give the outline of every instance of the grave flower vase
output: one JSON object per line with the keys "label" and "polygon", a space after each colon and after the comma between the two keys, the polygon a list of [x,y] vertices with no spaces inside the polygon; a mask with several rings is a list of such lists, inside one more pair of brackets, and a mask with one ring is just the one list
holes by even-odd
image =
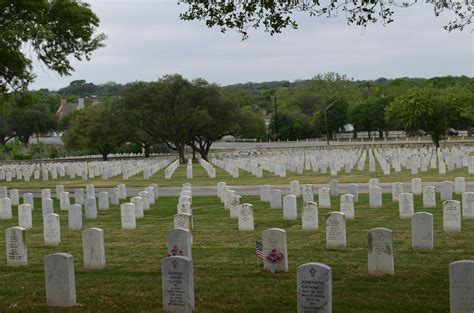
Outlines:
{"label": "grave flower vase", "polygon": [[276,268],[277,264],[272,262],[271,264],[270,262],[271,273],[275,273],[276,272]]}

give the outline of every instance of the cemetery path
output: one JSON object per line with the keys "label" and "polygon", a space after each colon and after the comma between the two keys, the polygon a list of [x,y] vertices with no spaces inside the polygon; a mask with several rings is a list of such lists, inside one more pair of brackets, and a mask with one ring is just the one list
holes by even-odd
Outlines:
{"label": "cemetery path", "polygon": [[[229,185],[238,195],[251,196],[255,196],[260,194],[260,185]],[[217,186],[193,186],[192,190],[193,196],[215,196],[217,192]],[[182,189],[181,187],[159,187],[159,192],[160,196],[179,196],[179,194]],[[137,195],[139,191],[143,191],[146,186],[141,187],[127,187],[127,196],[133,196]],[[272,188],[281,190],[283,194],[289,194],[290,190],[289,184],[283,185],[271,185]],[[381,187],[383,193],[392,193],[392,183],[379,183],[379,187]],[[41,189],[21,189],[20,192],[30,192],[34,194],[34,196],[41,197]],[[368,183],[358,183],[359,187],[359,193],[368,193]],[[465,185],[466,187],[466,191],[474,191],[474,182],[466,181]],[[442,182],[423,182],[423,186],[433,186],[438,187]],[[345,192],[349,183],[339,183],[341,194]],[[329,184],[312,184],[316,192],[318,188],[325,187],[329,187]],[[403,183],[405,191],[410,191],[410,183]],[[107,191],[111,188],[95,188],[96,193],[102,191]],[[72,195],[74,192],[74,188],[65,188],[65,191],[69,191]]]}

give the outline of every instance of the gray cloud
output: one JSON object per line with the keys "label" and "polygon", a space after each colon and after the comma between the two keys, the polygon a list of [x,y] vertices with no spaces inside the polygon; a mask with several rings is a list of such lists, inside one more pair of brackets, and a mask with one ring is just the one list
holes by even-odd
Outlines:
{"label": "gray cloud", "polygon": [[299,30],[289,29],[283,33],[272,37],[261,30],[250,31],[250,39],[242,42],[240,35],[231,31],[225,34],[216,29],[209,29],[201,22],[187,22],[178,20],[178,14],[185,8],[174,1],[112,1],[98,0],[89,2],[101,20],[100,30],[108,35],[106,47],[95,52],[90,62],[74,62],[75,73],[68,77],[60,77],[35,63],[35,71],[38,77],[32,87],[55,89],[68,85],[71,80],[82,79],[96,83],[111,81],[122,83],[138,80],[150,81],[168,73],[179,73],[188,78],[202,77],[209,81],[224,84],[252,81],[289,80],[310,78],[319,73],[334,71],[359,79],[391,78],[404,76],[425,77],[444,75],[474,75],[474,35],[469,28],[461,32],[448,33],[441,28],[449,20],[449,16],[435,17],[429,5],[419,4],[407,9],[401,9],[396,12],[395,22],[384,27],[380,25],[371,25],[366,29],[346,25],[343,15],[337,18],[312,18],[298,13]]}

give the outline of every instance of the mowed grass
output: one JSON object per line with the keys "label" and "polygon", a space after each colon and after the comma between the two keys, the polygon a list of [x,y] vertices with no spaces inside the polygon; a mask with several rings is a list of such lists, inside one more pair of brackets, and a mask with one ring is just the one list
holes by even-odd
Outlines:
{"label": "mowed grass", "polygon": [[[229,213],[216,197],[194,197],[192,206],[194,219],[193,244],[192,250],[194,263],[196,308],[198,312],[296,312],[296,270],[299,265],[309,262],[325,263],[333,268],[333,312],[449,312],[448,266],[452,261],[474,258],[474,220],[462,220],[462,232],[450,233],[442,231],[442,212],[440,200],[436,209],[422,209],[422,196],[415,196],[415,210],[434,213],[434,237],[435,247],[433,251],[413,251],[411,247],[411,220],[399,220],[398,204],[391,201],[391,194],[383,194],[383,209],[368,208],[368,195],[362,193],[356,207],[355,221],[347,221],[347,248],[330,250],[325,248],[325,217],[328,212],[339,209],[338,197],[332,198],[332,209],[319,209],[319,229],[314,232],[301,231],[301,214],[302,198],[298,199],[298,220],[284,222],[281,209],[270,209],[268,205],[260,203],[258,197],[243,196],[243,201],[254,204],[255,232],[238,232],[237,220],[229,219]],[[28,255],[29,266],[16,268],[6,266],[5,253],[0,256],[0,311],[34,312],[53,311],[88,312],[161,312],[162,305],[160,260],[167,254],[166,234],[173,226],[173,216],[176,212],[177,197],[162,197],[145,214],[145,218],[138,220],[136,231],[121,230],[119,206],[114,206],[106,211],[99,211],[99,219],[84,221],[84,228],[97,227],[104,229],[107,267],[102,270],[84,270],[83,265],[81,232],[69,231],[67,225],[67,212],[55,210],[61,217],[61,244],[57,247],[44,247],[39,198],[35,200],[33,229],[27,231]],[[78,305],[70,309],[53,309],[46,306],[43,263],[44,256],[56,252],[67,252],[74,256],[75,273]],[[261,239],[261,231],[273,226],[287,230],[289,266],[289,272],[273,274],[264,271],[255,256],[255,241]],[[395,276],[368,276],[367,271],[367,231],[375,227],[385,227],[393,230],[394,242]],[[0,220],[0,227],[3,234],[8,227],[17,225],[17,210],[15,205],[13,220]],[[0,246],[5,247],[5,236],[0,235]],[[55,208],[60,207],[55,199]]]}
{"label": "mowed grass", "polygon": [[444,175],[440,175],[437,169],[430,169],[425,172],[420,172],[416,175],[412,175],[410,171],[404,169],[398,173],[392,170],[390,175],[384,175],[377,163],[376,167],[377,171],[372,173],[368,172],[368,159],[364,171],[358,171],[356,166],[350,173],[339,172],[337,176],[331,176],[329,172],[325,174],[317,173],[310,170],[305,171],[303,175],[297,175],[293,172],[287,171],[287,177],[279,177],[268,171],[263,171],[263,178],[257,178],[245,170],[240,170],[239,178],[234,178],[221,168],[216,167],[216,178],[212,179],[208,176],[206,171],[197,163],[193,164],[193,179],[186,179],[186,165],[179,166],[173,175],[171,179],[164,179],[164,169],[159,171],[148,180],[143,179],[143,173],[134,176],[127,180],[123,180],[121,175],[105,180],[100,177],[84,181],[79,177],[72,179],[65,177],[49,181],[33,180],[27,182],[15,180],[11,182],[1,181],[0,184],[9,188],[28,189],[32,189],[49,188],[54,189],[56,185],[62,184],[67,188],[84,187],[88,184],[93,184],[99,188],[107,188],[114,187],[121,183],[125,183],[128,187],[141,187],[152,183],[156,183],[160,186],[165,187],[176,187],[188,182],[195,186],[215,186],[218,182],[223,181],[230,185],[236,185],[287,184],[293,180],[297,180],[303,183],[320,184],[327,183],[332,179],[337,179],[342,183],[367,183],[370,178],[378,178],[380,182],[408,182],[413,178],[418,177],[427,182],[438,182],[446,180],[453,181],[455,177],[462,176],[468,178],[473,176],[468,173],[467,166],[453,171],[449,171]]}

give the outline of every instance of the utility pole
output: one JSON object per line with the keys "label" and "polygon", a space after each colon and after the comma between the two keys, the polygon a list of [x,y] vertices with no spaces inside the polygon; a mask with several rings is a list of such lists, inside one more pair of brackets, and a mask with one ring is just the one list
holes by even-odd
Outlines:
{"label": "utility pole", "polygon": [[327,145],[329,145],[329,130],[327,118],[327,112],[336,102],[337,101],[333,101],[324,111],[325,121],[326,129]]}
{"label": "utility pole", "polygon": [[277,135],[278,128],[277,127],[277,97],[275,93],[274,98],[274,124],[273,122],[274,134],[275,138],[273,139],[277,140],[278,136]]}

